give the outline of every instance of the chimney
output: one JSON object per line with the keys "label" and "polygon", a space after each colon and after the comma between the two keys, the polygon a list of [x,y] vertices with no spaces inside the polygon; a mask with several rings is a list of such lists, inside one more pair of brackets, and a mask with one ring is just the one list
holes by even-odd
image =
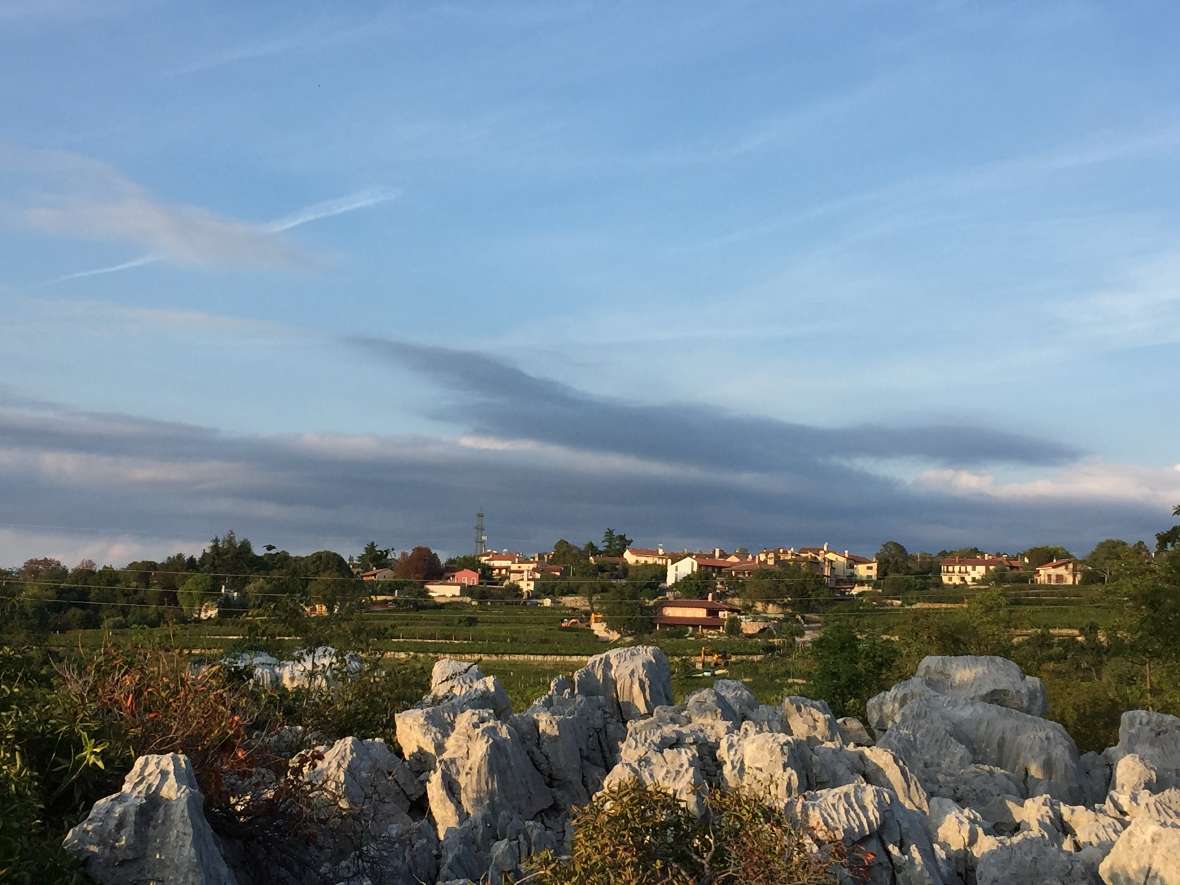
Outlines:
{"label": "chimney", "polygon": [[707,600],[711,602],[715,601],[715,593],[714,591],[710,591],[707,595]]}
{"label": "chimney", "polygon": [[659,555],[664,555],[664,548],[662,544],[657,545],[657,551]]}
{"label": "chimney", "polygon": [[829,544],[826,540],[823,545],[823,549],[826,553],[829,549]]}
{"label": "chimney", "polygon": [[714,547],[714,558],[718,559],[722,559],[722,549],[719,547]]}
{"label": "chimney", "polygon": [[845,549],[844,553],[844,557],[847,559],[849,556],[849,550]]}

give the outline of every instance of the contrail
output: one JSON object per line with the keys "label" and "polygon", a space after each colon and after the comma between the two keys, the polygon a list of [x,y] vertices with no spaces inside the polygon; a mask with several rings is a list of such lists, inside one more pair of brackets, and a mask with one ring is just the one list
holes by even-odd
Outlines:
{"label": "contrail", "polygon": [[[259,229],[268,234],[277,234],[315,221],[340,215],[394,200],[401,194],[397,189],[376,188],[313,204],[274,221],[261,225]],[[167,257],[159,254],[149,254],[114,265],[76,272],[45,281],[42,285],[53,285],[71,280],[117,272],[163,261]]]}

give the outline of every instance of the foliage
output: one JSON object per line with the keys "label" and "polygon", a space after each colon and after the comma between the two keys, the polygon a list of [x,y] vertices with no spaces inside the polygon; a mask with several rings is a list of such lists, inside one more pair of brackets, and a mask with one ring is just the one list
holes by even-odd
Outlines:
{"label": "foliage", "polygon": [[1133,544],[1117,539],[1108,539],[1098,543],[1086,558],[1085,563],[1091,570],[1092,574],[1105,583],[1109,583],[1142,577],[1150,572],[1151,564],[1151,555],[1145,544],[1138,542]]}
{"label": "foliage", "polygon": [[359,567],[363,571],[379,568],[387,567],[390,563],[391,548],[380,548],[372,539],[365,546],[358,560]]}
{"label": "foliage", "polygon": [[1064,547],[1053,545],[1042,545],[1028,548],[1021,557],[1026,563],[1027,569],[1033,570],[1052,561],[1074,558],[1072,553]]}
{"label": "foliage", "polygon": [[883,578],[892,575],[904,575],[910,572],[910,556],[905,547],[898,542],[890,540],[885,542],[879,549],[876,555],[876,560],[878,564],[878,575]]}
{"label": "foliage", "polygon": [[178,602],[185,613],[191,617],[197,615],[203,604],[208,601],[212,601],[217,591],[213,578],[205,574],[199,574],[188,577],[177,592]]}
{"label": "foliage", "polygon": [[398,559],[394,567],[395,577],[421,581],[438,579],[444,574],[441,562],[436,553],[427,546],[416,546],[408,553],[403,552]]}
{"label": "foliage", "polygon": [[652,631],[654,613],[644,591],[640,586],[628,583],[618,584],[602,583],[597,593],[597,608],[603,615],[608,627],[626,635],[646,634]]}
{"label": "foliage", "polygon": [[604,532],[600,548],[600,552],[605,555],[619,557],[630,547],[633,540],[623,533],[615,533],[613,529],[607,528]]}
{"label": "foliage", "polygon": [[864,717],[866,700],[891,685],[893,668],[900,655],[896,643],[868,633],[858,632],[848,619],[840,618],[830,625],[811,645],[816,665],[811,681],[812,696],[826,700],[837,715]]}
{"label": "foliage", "polygon": [[706,813],[699,818],[679,799],[659,789],[628,781],[604,791],[573,815],[574,837],[569,859],[559,859],[549,851],[532,859],[533,871],[528,880],[547,885],[612,885],[621,881],[635,885],[683,885],[700,882],[763,885],[806,885],[839,881],[834,868],[845,865],[846,855],[838,845],[826,844],[824,852],[813,852],[809,839],[783,814],[747,791],[709,791],[702,794]]}

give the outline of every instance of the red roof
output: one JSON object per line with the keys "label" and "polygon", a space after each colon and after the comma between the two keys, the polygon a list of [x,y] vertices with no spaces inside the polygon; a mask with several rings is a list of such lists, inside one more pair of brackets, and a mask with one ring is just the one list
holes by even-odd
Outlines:
{"label": "red roof", "polygon": [[726,559],[720,559],[699,555],[690,556],[700,565],[708,567],[725,568],[731,567],[733,563]]}
{"label": "red roof", "polygon": [[666,557],[672,555],[665,552],[662,552],[657,549],[647,548],[639,548],[631,547],[627,550],[634,555],[639,556],[655,557],[659,556]]}
{"label": "red roof", "polygon": [[682,626],[722,627],[725,621],[719,617],[687,617],[658,615],[654,619],[655,625]]}
{"label": "red roof", "polygon": [[656,605],[660,607],[669,606],[696,608],[703,608],[709,611],[728,611],[737,612],[741,609],[731,604],[713,600],[700,599],[665,599],[657,602]]}
{"label": "red roof", "polygon": [[1049,562],[1037,567],[1037,570],[1044,569],[1057,568],[1076,563],[1075,559],[1062,559]]}
{"label": "red roof", "polygon": [[999,557],[949,557],[941,561],[943,565],[981,565],[988,566],[1011,565],[1013,561]]}

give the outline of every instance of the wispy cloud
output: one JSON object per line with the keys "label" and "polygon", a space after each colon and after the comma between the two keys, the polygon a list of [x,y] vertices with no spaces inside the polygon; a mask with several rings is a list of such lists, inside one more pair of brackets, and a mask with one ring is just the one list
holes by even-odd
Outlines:
{"label": "wispy cloud", "polygon": [[191,267],[237,267],[288,268],[307,266],[308,255],[280,235],[303,225],[396,200],[400,191],[384,187],[372,188],[308,205],[270,222],[256,223],[228,217],[201,206],[164,202],[108,164],[59,151],[0,151],[0,166],[19,172],[36,183],[38,191],[3,209],[4,216],[26,227],[56,236],[129,244],[146,248],[145,254],[111,265],[77,271],[54,278],[50,283],[120,272],[161,262]]}

